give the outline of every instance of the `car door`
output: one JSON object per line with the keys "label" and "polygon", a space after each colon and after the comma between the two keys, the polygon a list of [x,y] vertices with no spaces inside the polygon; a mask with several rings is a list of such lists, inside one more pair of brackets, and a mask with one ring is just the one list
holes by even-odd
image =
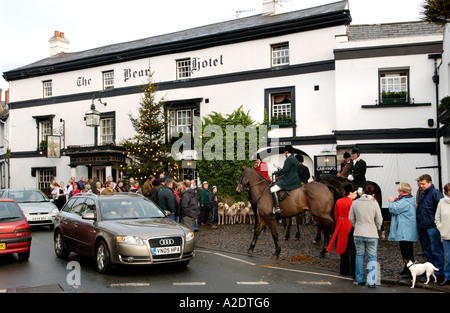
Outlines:
{"label": "car door", "polygon": [[96,204],[94,199],[87,198],[83,205],[80,215],[74,227],[74,238],[77,250],[81,253],[87,255],[91,255],[94,251],[94,244],[96,233],[95,220],[87,219],[83,219],[83,214],[90,213],[96,214]]}
{"label": "car door", "polygon": [[82,206],[84,202],[84,198],[71,198],[63,210],[58,216],[59,220],[58,223],[66,246],[70,249],[74,249],[75,246],[74,241],[74,231],[79,215],[76,213],[81,209],[80,206]]}

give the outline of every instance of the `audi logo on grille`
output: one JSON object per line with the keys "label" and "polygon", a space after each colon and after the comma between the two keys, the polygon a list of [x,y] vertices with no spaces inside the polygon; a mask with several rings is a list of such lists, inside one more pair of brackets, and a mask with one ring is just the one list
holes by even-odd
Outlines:
{"label": "audi logo on grille", "polygon": [[174,239],[168,238],[170,239],[161,239],[159,240],[159,244],[162,246],[173,245],[174,243]]}

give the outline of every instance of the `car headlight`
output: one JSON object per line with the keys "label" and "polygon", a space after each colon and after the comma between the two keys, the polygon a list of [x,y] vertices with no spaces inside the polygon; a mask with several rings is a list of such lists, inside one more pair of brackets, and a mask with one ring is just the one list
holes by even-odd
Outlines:
{"label": "car headlight", "polygon": [[58,208],[56,208],[52,209],[49,213],[50,214],[56,214],[60,211],[59,210]]}
{"label": "car headlight", "polygon": [[186,241],[190,241],[194,239],[194,232],[190,232],[186,234],[185,237]]}
{"label": "car headlight", "polygon": [[141,238],[136,236],[117,236],[117,242],[120,243],[125,243],[133,245],[143,245],[143,242]]}

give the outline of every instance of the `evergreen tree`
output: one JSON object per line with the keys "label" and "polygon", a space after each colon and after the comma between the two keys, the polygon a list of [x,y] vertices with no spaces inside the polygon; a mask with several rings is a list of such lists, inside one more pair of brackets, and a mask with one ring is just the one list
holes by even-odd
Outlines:
{"label": "evergreen tree", "polygon": [[422,12],[423,20],[428,22],[433,23],[440,25],[444,25],[450,22],[450,0],[425,0],[422,6],[423,10]]}
{"label": "evergreen tree", "polygon": [[[209,182],[210,189],[215,184],[218,188],[219,197],[227,196],[228,199],[232,198],[236,201],[247,201],[248,197],[246,191],[238,196],[236,192],[236,183],[243,167],[251,167],[255,164],[256,152],[261,146],[265,144],[267,128],[262,128],[251,119],[249,112],[244,112],[242,106],[224,117],[221,113],[213,112],[203,119],[202,128],[202,152],[198,155],[202,155],[201,159],[197,161],[197,166],[201,180]],[[245,131],[239,131],[240,126],[244,127]],[[226,130],[229,125],[234,132],[230,132],[230,127]],[[260,134],[260,130],[263,131],[264,136]],[[257,139],[256,145],[251,146]],[[213,131],[206,132],[208,128]]]}
{"label": "evergreen tree", "polygon": [[143,92],[141,96],[140,105],[137,119],[130,114],[129,117],[136,134],[132,138],[125,140],[123,144],[127,149],[127,156],[132,162],[127,165],[119,165],[119,168],[125,177],[133,177],[143,182],[150,174],[155,176],[164,172],[167,176],[171,176],[177,179],[176,175],[177,171],[178,165],[170,155],[170,146],[165,143],[165,137],[166,129],[169,124],[169,120],[167,112],[164,108],[164,98],[157,100],[156,96],[159,86],[153,83],[153,74],[151,70],[148,79],[148,83],[142,86]]}

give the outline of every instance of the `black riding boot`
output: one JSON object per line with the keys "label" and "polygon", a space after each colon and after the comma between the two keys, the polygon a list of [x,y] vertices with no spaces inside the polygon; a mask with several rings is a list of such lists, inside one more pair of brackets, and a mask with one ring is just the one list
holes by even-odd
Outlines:
{"label": "black riding boot", "polygon": [[281,213],[281,211],[278,198],[277,192],[273,192],[272,194],[274,207],[273,210],[273,214]]}

